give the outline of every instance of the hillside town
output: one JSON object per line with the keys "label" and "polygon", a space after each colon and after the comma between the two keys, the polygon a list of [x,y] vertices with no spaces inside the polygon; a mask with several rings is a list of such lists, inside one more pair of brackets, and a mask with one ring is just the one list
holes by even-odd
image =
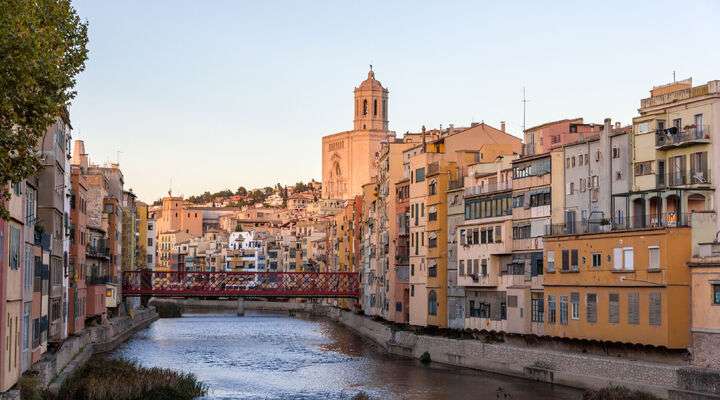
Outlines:
{"label": "hillside town", "polygon": [[454,330],[488,332],[523,338],[540,338],[556,348],[572,351],[576,343],[631,357],[655,351],[704,368],[720,369],[720,248],[713,176],[720,176],[713,156],[720,153],[720,142],[713,140],[720,126],[720,80],[694,85],[691,78],[654,87],[639,103],[638,115],[626,124],[607,119],[593,122],[577,117],[543,123],[515,133],[483,122],[398,133],[389,130],[388,92],[371,71],[354,91],[354,129],[322,137],[322,182],[203,194],[185,199],[170,191],[159,201],[142,202],[130,188],[118,163],[94,164],[83,140],[73,140],[70,115],[59,116],[38,146],[43,166],[39,174],[12,185],[8,221],[0,220],[3,302],[7,322],[0,325],[6,345],[1,348],[0,393],[14,386],[22,374],[72,336],[143,306],[137,298],[122,298],[123,271],[140,270],[182,272],[352,272],[360,275],[361,295],[357,301],[313,299],[382,320],[427,331]]}

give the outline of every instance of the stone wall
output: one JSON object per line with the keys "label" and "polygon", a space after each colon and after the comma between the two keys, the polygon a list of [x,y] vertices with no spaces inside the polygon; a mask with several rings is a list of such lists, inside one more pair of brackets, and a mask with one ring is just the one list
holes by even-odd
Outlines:
{"label": "stone wall", "polygon": [[677,365],[636,361],[596,355],[555,351],[547,349],[522,347],[504,343],[486,343],[480,340],[450,338],[417,334],[410,331],[394,330],[391,326],[357,314],[328,307],[317,306],[315,312],[335,320],[377,344],[390,353],[408,357],[418,358],[425,352],[429,353],[433,361],[451,365],[470,368],[580,388],[601,388],[610,385],[618,385],[654,394],[662,398],[669,398],[671,392],[682,387],[679,372],[683,368]]}
{"label": "stone wall", "polygon": [[114,318],[104,325],[88,327],[79,334],[67,338],[55,352],[47,353],[35,364],[31,368],[37,375],[39,380],[52,391],[57,391],[64,380],[77,368],[82,365],[94,354],[112,350],[119,344],[126,340],[136,331],[145,327],[157,319],[157,315],[153,307],[148,309],[134,310],[131,315]]}

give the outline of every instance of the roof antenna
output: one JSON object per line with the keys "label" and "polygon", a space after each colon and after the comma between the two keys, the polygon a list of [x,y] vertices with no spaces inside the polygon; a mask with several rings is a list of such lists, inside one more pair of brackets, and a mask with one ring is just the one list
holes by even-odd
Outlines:
{"label": "roof antenna", "polygon": [[526,103],[530,101],[526,99],[526,90],[524,86],[523,88],[523,98],[521,101],[523,104],[523,126],[522,124],[523,133],[525,133],[526,127]]}

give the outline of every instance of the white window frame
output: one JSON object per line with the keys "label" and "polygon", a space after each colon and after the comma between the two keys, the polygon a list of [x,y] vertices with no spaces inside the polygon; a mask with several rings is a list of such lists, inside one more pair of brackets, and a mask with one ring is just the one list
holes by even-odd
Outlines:
{"label": "white window frame", "polygon": [[553,251],[548,250],[547,253],[547,272],[555,272],[555,252]]}
{"label": "white window frame", "polygon": [[634,252],[633,247],[626,247],[624,248],[623,249],[623,269],[627,270],[628,271],[633,271],[634,269]]}

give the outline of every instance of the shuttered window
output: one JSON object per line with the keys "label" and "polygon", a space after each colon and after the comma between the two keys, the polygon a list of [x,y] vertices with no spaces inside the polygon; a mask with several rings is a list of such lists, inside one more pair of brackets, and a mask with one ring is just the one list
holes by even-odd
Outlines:
{"label": "shuttered window", "polygon": [[619,301],[619,293],[609,293],[608,312],[608,323],[619,323],[619,316],[620,312]]}
{"label": "shuttered window", "polygon": [[597,322],[597,295],[593,293],[588,293],[586,296],[586,317],[588,323],[593,323]]}
{"label": "shuttered window", "polygon": [[571,270],[574,271],[578,271],[579,261],[579,257],[578,250],[571,250]]}
{"label": "shuttered window", "polygon": [[562,250],[562,271],[567,271],[569,270],[570,256],[569,251],[567,250]]}
{"label": "shuttered window", "polygon": [[560,296],[560,324],[566,325],[568,322],[568,297],[566,296]]}
{"label": "shuttered window", "polygon": [[656,270],[660,268],[660,251],[659,247],[655,246],[648,247],[649,251],[649,258],[648,269],[651,270]]}
{"label": "shuttered window", "polygon": [[551,295],[547,295],[548,301],[548,321],[546,321],[550,324],[555,324],[556,322],[556,307],[555,296]]}
{"label": "shuttered window", "polygon": [[635,292],[636,293],[628,293],[628,324],[639,324],[639,293]]}
{"label": "shuttered window", "polygon": [[613,251],[613,268],[616,270],[621,270],[623,266],[622,257],[623,253],[623,249],[621,248],[614,248]]}
{"label": "shuttered window", "polygon": [[579,293],[575,292],[576,293],[571,293],[571,318],[576,320],[580,318],[580,298]]}
{"label": "shuttered window", "polygon": [[661,292],[652,292],[649,296],[649,324],[658,326],[662,324],[661,303]]}

